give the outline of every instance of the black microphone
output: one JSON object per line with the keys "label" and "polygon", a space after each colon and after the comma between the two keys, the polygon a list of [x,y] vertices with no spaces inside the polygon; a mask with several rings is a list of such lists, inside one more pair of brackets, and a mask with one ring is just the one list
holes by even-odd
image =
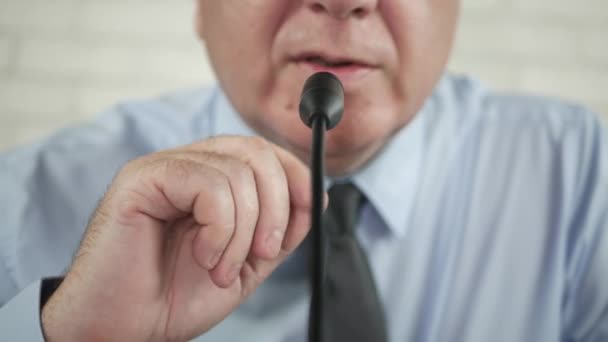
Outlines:
{"label": "black microphone", "polygon": [[328,121],[327,126],[327,130],[334,128],[339,122],[342,117],[344,109],[344,92],[342,84],[337,77],[328,72],[319,72],[308,78],[303,87],[299,109],[301,119],[307,126],[312,127],[315,116],[320,115]]}
{"label": "black microphone", "polygon": [[299,109],[301,120],[313,130],[310,167],[312,182],[312,190],[311,231],[312,243],[311,287],[312,291],[309,319],[309,342],[323,342],[324,320],[324,287],[326,270],[327,240],[322,229],[323,225],[322,221],[324,194],[324,137],[326,131],[336,126],[342,117],[344,109],[344,89],[339,79],[332,74],[327,72],[321,72],[313,75],[304,83]]}

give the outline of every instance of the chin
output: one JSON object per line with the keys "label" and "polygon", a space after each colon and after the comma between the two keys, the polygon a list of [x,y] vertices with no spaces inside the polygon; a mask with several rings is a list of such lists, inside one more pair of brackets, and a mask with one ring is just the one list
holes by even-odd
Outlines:
{"label": "chin", "polygon": [[[352,173],[367,163],[380,149],[392,135],[388,129],[391,125],[366,125],[356,120],[344,120],[337,127],[326,133],[325,143],[326,168],[328,176],[339,176]],[[278,127],[272,127],[269,131],[263,132],[264,136],[273,142],[290,151],[309,166],[312,140],[312,130],[300,122],[291,122],[288,126]]]}

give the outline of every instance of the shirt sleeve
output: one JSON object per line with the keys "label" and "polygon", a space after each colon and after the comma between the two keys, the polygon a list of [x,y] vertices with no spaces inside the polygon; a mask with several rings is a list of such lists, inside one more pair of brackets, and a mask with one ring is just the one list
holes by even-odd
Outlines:
{"label": "shirt sleeve", "polygon": [[607,132],[597,120],[587,117],[584,132],[582,152],[579,159],[578,194],[574,199],[577,208],[571,221],[568,243],[568,258],[566,266],[566,290],[564,300],[564,322],[563,341],[590,342],[608,341],[608,141]]}
{"label": "shirt sleeve", "polygon": [[40,296],[41,282],[37,281],[26,288],[0,308],[0,340],[7,341],[44,341],[44,338],[41,326],[40,317]]}

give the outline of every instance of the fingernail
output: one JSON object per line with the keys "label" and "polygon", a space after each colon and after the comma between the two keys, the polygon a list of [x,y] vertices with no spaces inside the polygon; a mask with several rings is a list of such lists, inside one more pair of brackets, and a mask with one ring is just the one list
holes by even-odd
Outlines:
{"label": "fingernail", "polygon": [[242,264],[234,264],[227,273],[226,276],[228,283],[231,283],[235,281],[239,274],[242,267]]}
{"label": "fingernail", "polygon": [[283,237],[283,233],[281,229],[276,229],[269,235],[266,241],[266,246],[269,251],[273,256],[277,256],[280,250],[282,242]]}
{"label": "fingernail", "polygon": [[221,252],[217,252],[210,257],[208,261],[208,265],[209,269],[211,269],[215,267],[219,261],[221,257],[222,253]]}

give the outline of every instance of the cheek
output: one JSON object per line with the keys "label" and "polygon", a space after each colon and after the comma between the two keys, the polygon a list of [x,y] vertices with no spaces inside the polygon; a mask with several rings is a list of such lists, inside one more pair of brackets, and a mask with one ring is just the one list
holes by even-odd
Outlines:
{"label": "cheek", "polygon": [[230,0],[199,0],[199,13],[202,29],[202,38],[206,45],[210,61],[216,73],[217,79],[235,106],[237,110],[245,115],[255,109],[255,99],[261,96],[271,88],[271,84],[274,77],[270,53],[274,36],[278,26],[287,8],[288,1]]}
{"label": "cheek", "polygon": [[419,1],[387,1],[383,3],[381,11],[398,52],[398,60],[390,71],[393,78],[395,100],[403,103],[403,107],[410,116],[420,108],[423,102],[431,93],[436,83],[443,73],[452,44],[458,12],[458,0],[421,0]]}

